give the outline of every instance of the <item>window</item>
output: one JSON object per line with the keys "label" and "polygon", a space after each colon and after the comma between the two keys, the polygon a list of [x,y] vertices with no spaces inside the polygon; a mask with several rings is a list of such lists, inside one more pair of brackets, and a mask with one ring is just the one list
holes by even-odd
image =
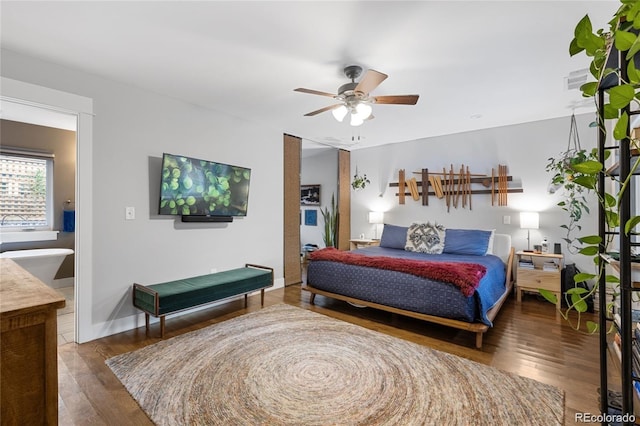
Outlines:
{"label": "window", "polygon": [[35,152],[19,149],[11,149],[3,147],[0,156],[0,225],[2,229],[12,228],[17,229],[51,229],[53,216],[53,193],[53,154]]}

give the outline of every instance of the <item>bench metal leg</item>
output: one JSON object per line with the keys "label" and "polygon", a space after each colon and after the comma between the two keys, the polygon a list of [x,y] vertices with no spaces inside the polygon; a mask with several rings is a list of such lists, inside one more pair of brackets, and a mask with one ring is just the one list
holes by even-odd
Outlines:
{"label": "bench metal leg", "polygon": [[246,309],[248,305],[248,294],[245,293],[244,296],[244,308]]}
{"label": "bench metal leg", "polygon": [[264,306],[264,298],[265,290],[263,289],[261,289],[261,306]]}
{"label": "bench metal leg", "polygon": [[161,334],[161,338],[164,338],[165,330],[165,317],[164,315],[160,317],[160,322]]}
{"label": "bench metal leg", "polygon": [[149,324],[150,320],[149,318],[149,314],[145,312],[145,329],[147,336],[149,332]]}

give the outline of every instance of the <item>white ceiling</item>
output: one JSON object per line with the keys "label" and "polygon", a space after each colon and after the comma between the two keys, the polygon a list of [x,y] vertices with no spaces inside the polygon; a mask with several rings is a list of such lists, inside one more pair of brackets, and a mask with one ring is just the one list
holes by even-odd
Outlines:
{"label": "white ceiling", "polygon": [[[358,148],[570,115],[572,111],[587,112],[594,107],[585,105],[578,91],[565,88],[569,72],[586,68],[588,61],[583,57],[569,58],[568,47],[576,23],[588,12],[596,28],[605,26],[619,1],[356,1],[322,2],[247,1],[35,2],[0,1],[0,47],[84,71],[267,125],[280,131],[321,143],[347,143],[360,137]],[[303,114],[334,103],[331,98],[294,92],[293,88],[302,87],[334,93],[341,84],[348,82],[341,69],[354,63],[390,75],[372,94],[420,94],[417,106],[374,105],[375,118],[357,129],[335,121],[330,112],[307,118]]]}

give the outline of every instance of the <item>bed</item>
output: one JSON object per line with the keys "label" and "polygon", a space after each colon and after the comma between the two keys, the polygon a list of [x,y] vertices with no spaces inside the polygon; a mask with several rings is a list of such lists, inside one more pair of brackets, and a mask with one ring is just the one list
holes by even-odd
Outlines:
{"label": "bed", "polygon": [[423,243],[427,239],[426,248],[410,247],[413,224],[409,227],[385,225],[379,247],[368,247],[341,253],[334,249],[319,250],[311,255],[307,271],[307,281],[303,289],[310,292],[312,305],[317,294],[344,301],[361,306],[374,308],[408,316],[472,332],[476,335],[475,346],[481,349],[483,334],[492,327],[494,319],[513,287],[512,266],[514,252],[509,235],[480,230],[440,229],[430,234],[423,229],[418,238]]}

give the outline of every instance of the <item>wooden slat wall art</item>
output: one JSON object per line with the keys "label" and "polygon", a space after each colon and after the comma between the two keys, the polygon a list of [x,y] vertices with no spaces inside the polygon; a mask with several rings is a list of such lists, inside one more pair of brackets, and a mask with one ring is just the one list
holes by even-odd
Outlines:
{"label": "wooden slat wall art", "polygon": [[507,206],[507,189],[508,191],[507,182],[507,165],[499,165],[499,189],[498,206]]}
{"label": "wooden slat wall art", "polygon": [[430,180],[428,169],[422,169],[421,174],[422,174],[421,179],[422,177],[422,205],[428,206],[429,182],[429,178]]}
{"label": "wooden slat wall art", "polygon": [[[458,207],[472,209],[472,195],[491,195],[491,206],[508,206],[508,193],[523,193],[523,188],[509,188],[508,183],[512,181],[513,177],[508,175],[507,165],[498,165],[497,172],[493,167],[491,171],[491,176],[484,174],[475,174],[471,173],[469,166],[463,164],[457,170],[452,163],[448,171],[444,166],[441,173],[431,173],[425,168],[413,174],[420,175],[421,181],[417,181],[415,177],[408,178],[404,169],[399,170],[399,183],[390,183],[389,187],[398,187],[399,204],[405,204],[407,194],[415,201],[421,201],[421,204],[427,206],[429,195],[434,195],[445,202],[448,213],[451,208],[457,209]],[[473,189],[472,185],[481,185],[483,189]]]}
{"label": "wooden slat wall art", "polygon": [[491,205],[494,206],[495,204],[495,170],[496,169],[492,168],[491,183]]}
{"label": "wooden slat wall art", "polygon": [[399,180],[398,184],[399,188],[399,204],[403,205],[404,203],[405,205],[405,170],[400,168],[399,173]]}
{"label": "wooden slat wall art", "polygon": [[408,186],[410,191],[411,197],[412,195],[413,200],[417,200],[416,201],[420,199],[420,193],[418,189],[417,181],[415,177],[412,177],[408,182]]}

